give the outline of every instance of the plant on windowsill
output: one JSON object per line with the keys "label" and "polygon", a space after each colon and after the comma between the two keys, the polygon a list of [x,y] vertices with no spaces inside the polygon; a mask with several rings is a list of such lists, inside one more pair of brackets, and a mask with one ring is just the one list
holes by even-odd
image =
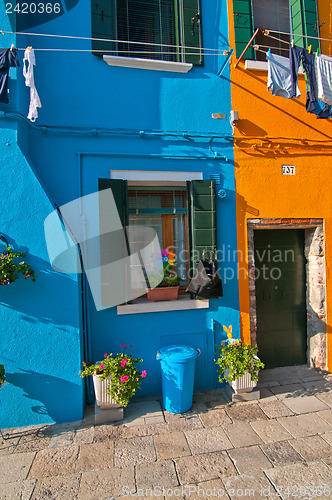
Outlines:
{"label": "plant on windowsill", "polygon": [[4,365],[0,364],[0,387],[1,389],[2,385],[6,385],[5,378],[6,378],[5,375],[5,370]]}
{"label": "plant on windowsill", "polygon": [[232,333],[232,326],[222,326],[227,333],[228,340],[221,342],[221,347],[217,347],[220,355],[216,360],[216,364],[218,365],[219,381],[223,382],[224,380],[230,384],[234,390],[235,394],[247,392],[251,392],[253,388],[257,385],[259,370],[264,368],[264,365],[257,356],[258,347],[245,343],[240,340],[234,340]]}
{"label": "plant on windowsill", "polygon": [[127,346],[123,343],[121,347],[124,351],[116,355],[104,353],[104,360],[93,363],[83,361],[84,368],[80,373],[81,377],[93,376],[93,380],[97,404],[98,406],[112,408],[126,407],[141,385],[141,380],[146,377],[146,370],[140,371],[136,368],[136,364],[141,363],[143,360],[126,353]]}
{"label": "plant on windowsill", "polygon": [[18,273],[23,274],[25,279],[31,278],[32,281],[36,281],[36,277],[30,265],[23,261],[17,263],[15,259],[24,258],[27,252],[14,252],[11,247],[7,246],[6,252],[5,250],[0,257],[0,285],[8,285],[12,283],[19,277]]}
{"label": "plant on windowsill", "polygon": [[181,281],[181,277],[177,275],[174,269],[176,258],[175,253],[167,249],[162,249],[161,252],[162,256],[163,276],[162,281],[160,281],[160,275],[149,277],[150,286],[153,287],[148,289],[147,296],[149,301],[177,300],[179,288]]}

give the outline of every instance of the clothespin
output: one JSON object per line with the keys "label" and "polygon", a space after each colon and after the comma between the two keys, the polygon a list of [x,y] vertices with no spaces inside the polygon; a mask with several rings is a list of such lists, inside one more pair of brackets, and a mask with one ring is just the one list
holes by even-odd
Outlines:
{"label": "clothespin", "polygon": [[317,49],[317,56],[319,56],[319,46]]}
{"label": "clothespin", "polygon": [[224,50],[223,53],[224,57],[225,56],[229,55],[230,52],[226,50]]}
{"label": "clothespin", "polygon": [[291,43],[291,47],[294,47],[294,39],[292,39]]}
{"label": "clothespin", "polygon": [[27,49],[28,50],[32,50],[32,46],[28,46]]}
{"label": "clothespin", "polygon": [[267,56],[271,56],[271,48],[269,48],[267,52]]}
{"label": "clothespin", "polygon": [[309,45],[308,48],[308,53],[311,54],[312,45]]}
{"label": "clothespin", "polygon": [[253,47],[255,51],[256,49],[256,51],[260,49],[260,46],[258,45],[254,45],[251,47]]}
{"label": "clothespin", "polygon": [[14,44],[11,44],[10,50],[11,52],[14,48]]}
{"label": "clothespin", "polygon": [[267,36],[269,35],[269,30],[264,30],[263,33],[266,37]]}

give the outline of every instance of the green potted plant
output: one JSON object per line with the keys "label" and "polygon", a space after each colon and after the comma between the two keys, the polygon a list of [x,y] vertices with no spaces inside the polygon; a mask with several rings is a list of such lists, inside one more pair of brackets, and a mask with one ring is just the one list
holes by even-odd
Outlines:
{"label": "green potted plant", "polygon": [[17,262],[17,260],[25,257],[26,252],[16,252],[10,247],[8,245],[6,251],[2,252],[0,259],[0,285],[8,285],[12,283],[19,277],[19,273],[23,274],[25,279],[30,279],[35,282],[36,277],[30,265],[23,261]]}
{"label": "green potted plant", "polygon": [[121,347],[124,351],[116,355],[104,353],[104,361],[99,361],[95,363],[87,363],[83,360],[83,370],[79,373],[82,378],[89,376],[93,377],[97,406],[114,408],[127,406],[129,402],[141,385],[141,380],[146,377],[146,369],[141,372],[135,366],[144,360],[132,357],[132,355],[125,352],[127,346],[123,343]]}
{"label": "green potted plant", "polygon": [[5,375],[5,370],[4,365],[0,364],[0,387],[1,389],[2,385],[6,385],[5,378],[6,378]]}
{"label": "green potted plant", "polygon": [[259,370],[264,368],[264,364],[260,360],[257,355],[258,347],[245,343],[240,340],[233,340],[232,327],[227,328],[225,325],[224,329],[227,333],[228,339],[221,342],[221,347],[217,347],[219,355],[215,362],[218,366],[219,382],[228,381],[234,390],[235,394],[250,392],[257,384],[259,374]]}
{"label": "green potted plant", "polygon": [[147,296],[149,301],[176,300],[178,299],[179,286],[181,282],[181,277],[178,276],[174,268],[176,260],[176,256],[175,253],[168,249],[162,249],[161,251],[163,271],[163,278],[160,282],[160,275],[152,276],[149,277],[150,286],[153,287],[148,289]]}

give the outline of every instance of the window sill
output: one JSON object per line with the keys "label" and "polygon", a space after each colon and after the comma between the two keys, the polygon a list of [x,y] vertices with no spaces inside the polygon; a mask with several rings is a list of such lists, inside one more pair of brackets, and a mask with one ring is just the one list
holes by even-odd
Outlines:
{"label": "window sill", "polygon": [[131,68],[173,72],[186,73],[191,69],[193,65],[189,63],[181,63],[177,62],[156,60],[139,58],[135,58],[114,56],[110,56],[104,55],[103,60],[108,64],[112,66],[117,66]]}
{"label": "window sill", "polygon": [[[245,68],[246,70],[250,70],[266,72],[268,71],[268,62],[266,61],[246,60],[245,61]],[[298,74],[303,75],[303,68],[300,66],[298,73]]]}
{"label": "window sill", "polygon": [[134,304],[129,304],[125,305],[117,306],[117,315],[131,314],[148,313],[155,312],[176,311],[183,310],[200,309],[204,309],[209,308],[209,299],[196,299],[192,300],[189,296],[180,295],[178,300],[170,301],[148,302],[146,298],[137,299]]}

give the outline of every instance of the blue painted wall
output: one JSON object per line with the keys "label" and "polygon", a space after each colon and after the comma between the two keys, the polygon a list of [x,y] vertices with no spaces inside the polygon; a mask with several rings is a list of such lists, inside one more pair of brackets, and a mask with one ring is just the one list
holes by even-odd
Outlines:
{"label": "blue painted wall", "polygon": [[[17,35],[16,45],[21,48],[31,45],[35,48],[90,49],[85,52],[36,51],[35,83],[42,103],[37,122],[34,126],[19,118],[12,120],[2,118],[0,124],[3,128],[19,123],[17,153],[39,191],[35,202],[40,212],[31,239],[42,246],[44,263],[48,263],[42,233],[42,221],[52,209],[38,182],[37,178],[50,197],[59,205],[96,191],[98,177],[108,178],[111,169],[202,172],[204,179],[215,173],[221,173],[221,184],[216,188],[225,190],[227,197],[217,201],[218,245],[221,250],[233,252],[236,248],[235,194],[233,152],[229,119],[231,107],[228,56],[205,55],[204,67],[195,67],[186,74],[112,67],[91,54],[90,41]],[[170,343],[185,343],[201,349],[202,354],[197,363],[195,390],[217,387],[213,346],[223,338],[222,324],[232,324],[235,335],[239,335],[238,285],[236,275],[237,264],[232,257],[229,262],[221,262],[224,285],[224,298],[210,301],[210,309],[117,316],[116,307],[98,312],[89,293],[87,297],[88,334],[90,349],[86,361],[102,359],[104,352],[118,352],[122,343],[133,344],[135,354],[143,358],[147,375],[139,395],[155,395],[161,393],[160,367],[155,355],[159,348]],[[48,358],[54,376],[60,380],[57,395],[63,382],[69,382],[75,396],[71,406],[81,407],[80,380],[77,376],[77,362],[81,355],[78,319],[80,313],[76,277],[62,276],[49,270],[48,279],[57,305],[60,298],[67,304],[68,317],[63,326],[66,330],[66,349],[49,325],[39,318],[31,335],[38,341],[38,329],[47,330],[42,347],[50,351]],[[203,46],[228,51],[227,5],[223,0],[202,0]],[[90,3],[81,0],[68,13],[30,30],[34,32],[91,37]],[[17,100],[9,105],[11,110],[26,117],[29,104],[29,93],[19,69],[17,76]],[[35,309],[48,309],[48,297],[41,294],[39,300],[29,297],[27,314]],[[58,415],[50,415],[54,419],[70,420],[74,414],[63,404]],[[37,282],[29,285],[40,294],[43,275]],[[212,113],[225,113],[226,119],[212,120]],[[158,137],[145,133],[153,130],[161,131],[162,135]],[[17,305],[10,310],[13,318],[19,314]],[[34,414],[35,422],[50,418]],[[1,143],[5,143],[5,131],[1,128]],[[9,46],[12,40],[6,34],[5,46]],[[20,242],[27,244],[25,229]],[[64,362],[67,376],[60,374]],[[12,424],[23,424],[23,416]],[[16,216],[20,216],[22,207],[17,207]],[[217,74],[225,63],[221,78]],[[50,353],[57,341],[56,353]],[[30,369],[37,370],[35,363],[30,364]],[[3,104],[0,109],[10,109]],[[184,155],[182,160],[173,158]],[[31,252],[40,255],[31,248]]]}

